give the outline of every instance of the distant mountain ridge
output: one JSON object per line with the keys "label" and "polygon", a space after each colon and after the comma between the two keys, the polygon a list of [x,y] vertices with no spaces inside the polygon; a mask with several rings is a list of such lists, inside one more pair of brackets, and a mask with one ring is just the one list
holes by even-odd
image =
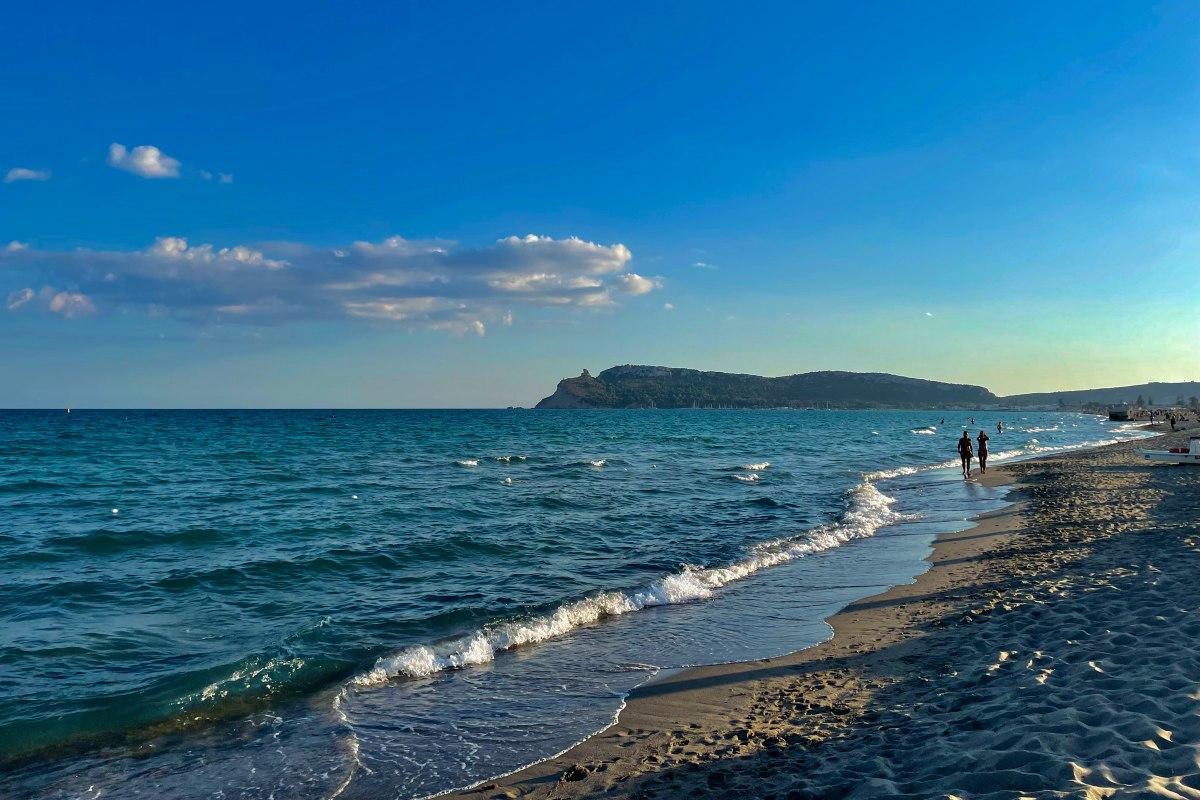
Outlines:
{"label": "distant mountain ridge", "polygon": [[1118,387],[1021,394],[1000,398],[1007,405],[1024,406],[1056,405],[1062,399],[1062,404],[1073,406],[1088,404],[1110,404],[1135,403],[1139,396],[1148,403],[1152,401],[1156,405],[1174,405],[1180,397],[1186,405],[1191,398],[1200,396],[1200,382],[1155,382]]}
{"label": "distant mountain ridge", "polygon": [[941,382],[881,373],[826,371],[771,377],[657,366],[627,365],[613,367],[593,376],[585,369],[580,376],[561,380],[554,393],[537,403],[537,409],[733,407],[737,408],[818,407],[859,408],[928,408],[951,407],[978,408],[1103,405],[1135,402],[1139,396],[1160,405],[1168,405],[1200,395],[1200,382],[1151,383],[1107,388],[1023,394],[999,397],[982,386]]}
{"label": "distant mountain ridge", "polygon": [[916,379],[883,373],[813,372],[773,378],[751,375],[655,366],[626,365],[610,368],[593,377],[586,369],[580,376],[560,381],[555,392],[538,403],[536,408],[670,408],[715,407],[753,408],[832,406],[847,408],[903,408],[995,405],[1000,400],[984,387]]}

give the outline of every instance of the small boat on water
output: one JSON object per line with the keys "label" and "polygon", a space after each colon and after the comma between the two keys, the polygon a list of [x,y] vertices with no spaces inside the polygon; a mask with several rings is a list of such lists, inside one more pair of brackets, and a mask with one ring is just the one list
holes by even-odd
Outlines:
{"label": "small boat on water", "polygon": [[1189,441],[1188,447],[1177,447],[1166,450],[1142,450],[1143,457],[1150,461],[1167,463],[1186,464],[1195,464],[1200,465],[1200,435],[1192,435]]}

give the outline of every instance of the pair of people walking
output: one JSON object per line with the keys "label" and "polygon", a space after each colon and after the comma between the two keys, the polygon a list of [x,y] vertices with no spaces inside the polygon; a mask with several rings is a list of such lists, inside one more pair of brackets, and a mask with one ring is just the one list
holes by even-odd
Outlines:
{"label": "pair of people walking", "polygon": [[986,472],[986,465],[988,454],[987,446],[989,439],[988,435],[981,429],[977,437],[978,445],[977,452],[975,449],[968,431],[964,430],[962,436],[958,441],[958,447],[964,479],[970,479],[971,462],[973,457],[977,457],[979,461],[981,474]]}

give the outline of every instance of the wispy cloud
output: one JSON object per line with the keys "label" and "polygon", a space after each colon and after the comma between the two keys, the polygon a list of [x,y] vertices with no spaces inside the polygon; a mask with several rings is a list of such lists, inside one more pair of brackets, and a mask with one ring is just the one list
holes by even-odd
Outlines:
{"label": "wispy cloud", "polygon": [[696,261],[691,264],[692,267],[701,269],[710,270],[716,270],[719,268],[717,266],[703,261]]}
{"label": "wispy cloud", "polygon": [[486,247],[464,248],[443,240],[415,241],[396,236],[379,242],[356,242],[334,249],[289,242],[219,247],[209,244],[193,245],[181,237],[160,237],[148,248],[126,251],[46,251],[27,247],[0,251],[0,280],[9,284],[9,311],[43,310],[71,317],[117,309],[195,321],[223,320],[260,323],[285,320],[351,318],[390,321],[413,327],[483,335],[489,323],[512,324],[514,306],[568,309],[613,306],[623,298],[645,295],[659,287],[660,281],[627,270],[633,254],[622,244],[602,245],[576,238],[558,239],[534,235],[504,238]]}
{"label": "wispy cloud", "polygon": [[198,172],[199,177],[207,181],[217,180],[220,183],[225,184],[229,184],[233,183],[233,175],[229,173],[217,173],[215,176],[211,171],[200,169]]}
{"label": "wispy cloud", "polygon": [[146,178],[155,179],[180,177],[180,161],[168,156],[155,146],[149,145],[134,146],[131,150],[118,143],[112,143],[109,148],[107,163],[111,166]]}
{"label": "wispy cloud", "polygon": [[21,181],[45,181],[50,179],[52,173],[48,170],[40,170],[22,167],[12,167],[6,174],[4,180],[5,184]]}

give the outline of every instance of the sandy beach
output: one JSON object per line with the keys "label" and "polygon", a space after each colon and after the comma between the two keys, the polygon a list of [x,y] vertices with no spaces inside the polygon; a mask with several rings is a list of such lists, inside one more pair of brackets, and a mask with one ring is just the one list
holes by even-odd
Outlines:
{"label": "sandy beach", "polygon": [[1200,797],[1200,624],[1195,577],[1200,558],[1200,469],[1146,465],[1137,450],[1185,443],[1186,431],[1149,440],[1048,457],[992,469],[986,480],[1014,482],[1014,504],[967,530],[939,537],[927,571],[915,582],[854,603],[829,619],[835,635],[822,645],[780,658],[687,670],[655,680],[633,693],[615,725],[560,756],[462,794],[466,797],[609,797],[658,798],[691,796],[784,798],[947,797]]}

